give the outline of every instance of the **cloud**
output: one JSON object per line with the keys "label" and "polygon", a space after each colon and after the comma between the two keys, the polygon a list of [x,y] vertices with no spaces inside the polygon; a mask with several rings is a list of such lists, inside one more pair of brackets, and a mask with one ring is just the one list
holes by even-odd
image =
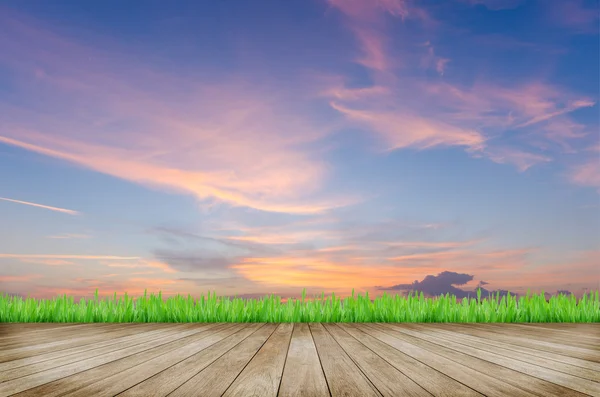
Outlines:
{"label": "cloud", "polygon": [[181,252],[170,250],[159,249],[154,251],[154,256],[161,262],[165,263],[174,270],[180,272],[194,272],[200,274],[230,274],[229,266],[237,259],[222,256],[212,256],[206,254],[191,252]]}
{"label": "cloud", "polygon": [[0,196],[0,200],[16,203],[31,206],[45,209],[53,211],[65,213],[71,215],[79,215],[80,213],[76,211],[72,210],[55,207],[40,204],[29,202],[12,199],[1,197]]}
{"label": "cloud", "polygon": [[468,2],[473,6],[480,5],[484,6],[490,10],[495,11],[504,10],[508,10],[518,8],[525,0],[461,0]]}
{"label": "cloud", "polygon": [[37,279],[43,278],[43,276],[39,274],[28,274],[30,275],[10,276],[0,276],[0,282],[13,283],[27,282],[32,280]]}
{"label": "cloud", "polygon": [[64,234],[52,235],[48,236],[45,238],[56,239],[86,239],[92,237],[90,236],[85,234],[81,234],[63,233]]}
{"label": "cloud", "polygon": [[522,151],[517,149],[507,148],[495,148],[486,150],[486,154],[494,162],[502,164],[514,164],[520,172],[523,172],[535,165],[546,162],[550,162],[553,160],[548,156]]}
{"label": "cloud", "polygon": [[451,60],[447,58],[440,57],[435,54],[434,48],[428,40],[423,46],[427,48],[427,53],[422,57],[421,62],[422,67],[426,69],[435,69],[439,75],[443,75],[445,71],[446,66]]}
{"label": "cloud", "polygon": [[572,167],[569,174],[569,178],[571,182],[577,185],[588,187],[592,187],[597,188],[600,194],[600,157],[590,158],[588,161]]}
{"label": "cloud", "polygon": [[[124,268],[128,269],[139,268],[152,268],[161,270],[165,273],[175,273],[178,271],[172,268],[169,264],[161,261],[147,260],[138,258],[139,260],[135,262],[131,263],[122,263],[100,262],[105,266],[113,268]],[[110,257],[106,259],[111,259]]]}
{"label": "cloud", "polygon": [[30,259],[67,259],[90,260],[122,260],[124,261],[141,259],[138,257],[111,256],[103,255],[72,255],[68,254],[64,255],[60,254],[14,254],[0,253],[0,258]]}
{"label": "cloud", "polygon": [[[211,236],[194,233],[184,228],[178,227],[173,227],[159,226],[148,229],[149,233],[157,234],[161,236],[170,243],[177,245],[179,240],[185,240],[206,243],[208,244],[213,243],[234,249],[250,252],[270,252],[271,250],[259,241],[253,241],[253,238],[244,239],[239,236],[225,236],[215,235]],[[242,232],[244,230],[236,229],[236,231]]]}
{"label": "cloud", "polygon": [[576,33],[598,35],[599,10],[597,1],[575,0],[568,1],[558,1],[548,2],[546,9],[549,20],[556,25],[566,28]]}
{"label": "cloud", "polygon": [[[0,103],[0,111],[12,115],[0,128],[0,142],[70,162],[97,171],[154,188],[194,195],[203,202],[214,201],[272,212],[310,214],[357,203],[361,198],[349,196],[327,196],[321,190],[328,177],[329,167],[322,159],[322,151],[315,145],[331,133],[329,126],[314,123],[307,113],[310,106],[302,101],[307,88],[301,85],[280,91],[276,82],[253,84],[233,72],[221,75],[219,84],[214,76],[186,75],[155,69],[134,60],[115,44],[112,52],[108,53],[56,34],[50,29],[11,11],[1,17],[3,50],[0,59],[1,65],[15,72],[15,85],[21,92],[35,86],[39,101],[29,108],[19,107],[5,101]],[[81,68],[81,59],[93,61]],[[24,65],[34,65],[39,73]]]}
{"label": "cloud", "polygon": [[393,150],[402,148],[413,147],[420,149],[425,149],[437,146],[464,146],[473,150],[480,150],[484,145],[485,139],[481,134],[474,130],[465,129],[415,115],[404,113],[398,110],[385,111],[350,108],[332,101],[331,106],[351,120],[374,129],[385,140],[387,150]]}
{"label": "cloud", "polygon": [[426,296],[433,297],[448,294],[455,296],[457,299],[470,298],[477,298],[477,289],[481,289],[481,297],[484,298],[494,297],[498,294],[502,297],[509,295],[518,299],[519,295],[513,291],[501,290],[491,291],[481,287],[489,283],[481,280],[476,287],[471,290],[464,290],[455,286],[461,286],[473,281],[474,275],[467,274],[448,271],[444,271],[436,275],[428,275],[421,281],[416,280],[410,284],[400,284],[389,287],[379,287],[380,290],[387,291],[404,291],[417,294],[422,293]]}
{"label": "cloud", "polygon": [[572,295],[573,293],[571,291],[567,290],[557,290],[556,293],[557,295],[562,294],[568,296]]}
{"label": "cloud", "polygon": [[567,175],[568,179],[573,183],[580,186],[597,188],[598,193],[600,194],[600,143],[595,143],[585,149],[582,153],[593,153],[591,157],[580,156],[586,158],[584,161],[572,166],[571,167]]}
{"label": "cloud", "polygon": [[30,259],[22,258],[18,260],[23,263],[39,264],[47,266],[69,266],[76,265],[74,262],[61,259]]}
{"label": "cloud", "polygon": [[420,282],[416,280],[411,284],[400,284],[392,286],[388,288],[380,288],[387,290],[407,290],[426,293],[428,295],[439,295],[449,293],[456,296],[458,298],[462,298],[466,296],[466,292],[458,288],[454,287],[454,285],[463,285],[473,280],[474,275],[461,274],[454,272],[445,271],[440,273],[436,276],[430,275],[427,276]]}
{"label": "cloud", "polygon": [[364,262],[356,263],[347,260],[343,263],[307,256],[290,257],[280,256],[281,257],[257,258],[243,258],[231,267],[248,280],[266,286],[280,286],[300,288],[319,288],[329,291],[357,289],[381,284],[392,278],[397,278],[415,273],[420,274],[425,271],[438,269],[438,267],[428,268],[400,268],[388,265],[366,266]]}
{"label": "cloud", "polygon": [[516,128],[528,126],[534,124],[545,121],[560,115],[571,112],[578,109],[588,107],[592,107],[596,104],[594,101],[587,99],[580,99],[568,104],[564,108],[551,112],[538,115],[523,123],[516,126]]}
{"label": "cloud", "polygon": [[342,13],[349,28],[354,35],[363,55],[355,61],[374,72],[389,72],[397,67],[398,63],[389,53],[389,39],[386,30],[386,15],[395,18],[400,18],[402,22],[407,19],[413,19],[429,26],[435,23],[428,13],[422,8],[416,7],[411,0],[327,0],[328,4]]}
{"label": "cloud", "polygon": [[[596,101],[552,85],[534,81],[514,86],[502,86],[477,80],[469,86],[439,82],[404,78],[399,75],[384,86],[376,85],[357,88],[350,88],[343,83],[343,79],[331,80],[331,89],[322,91],[330,98],[330,106],[344,116],[350,125],[360,127],[365,131],[378,136],[386,151],[408,148],[423,150],[438,147],[463,147],[472,157],[485,157],[494,162],[513,165],[522,172],[538,164],[554,161],[552,153],[535,153],[558,144],[564,151],[573,152],[570,142],[589,135],[586,127],[571,120],[569,114],[583,108],[588,108],[596,105]],[[423,44],[430,51],[421,66],[435,67],[435,58],[430,42]]]}

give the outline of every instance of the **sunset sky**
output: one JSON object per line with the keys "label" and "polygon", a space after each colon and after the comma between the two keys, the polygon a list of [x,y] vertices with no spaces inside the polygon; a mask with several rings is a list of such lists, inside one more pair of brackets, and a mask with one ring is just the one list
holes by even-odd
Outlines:
{"label": "sunset sky", "polygon": [[308,293],[402,293],[412,289],[430,294],[471,292],[480,284],[490,291],[507,290],[517,293],[565,290],[580,296],[585,289],[600,290],[599,8],[597,0],[363,0],[83,1],[5,0],[0,8],[0,291],[45,299],[65,293],[76,297],[127,293],[131,295],[162,291],[163,295],[208,293],[252,297],[269,293],[297,297],[305,287]]}

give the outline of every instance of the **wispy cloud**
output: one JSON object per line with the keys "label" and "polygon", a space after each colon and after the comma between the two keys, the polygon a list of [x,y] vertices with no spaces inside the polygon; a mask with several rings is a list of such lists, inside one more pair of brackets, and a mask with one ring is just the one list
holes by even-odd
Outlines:
{"label": "wispy cloud", "polygon": [[60,254],[16,254],[0,253],[0,258],[30,259],[69,259],[92,260],[134,260],[141,259],[138,257],[111,256],[103,255],[72,255],[68,254],[64,255]]}
{"label": "wispy cloud", "polygon": [[[596,100],[541,81],[533,77],[513,86],[494,84],[479,76],[470,85],[461,85],[454,79],[448,81],[420,78],[419,69],[433,70],[444,76],[451,56],[439,56],[430,39],[418,45],[408,37],[398,35],[386,21],[386,16],[404,21],[411,18],[420,23],[428,37],[435,37],[435,27],[440,27],[428,13],[408,1],[339,1],[330,0],[329,4],[339,10],[345,16],[348,29],[354,33],[364,56],[360,63],[375,74],[374,84],[355,88],[340,83],[343,79],[331,82],[332,89],[324,91],[329,94],[331,107],[343,115],[349,122],[377,135],[383,140],[387,150],[408,148],[427,149],[440,146],[463,147],[474,157],[485,157],[495,162],[513,164],[521,173],[536,165],[553,161],[553,152],[540,153],[539,149],[558,143],[564,151],[575,152],[568,142],[586,135],[587,131],[569,118],[569,114],[578,110],[595,106]],[[491,10],[504,10],[517,8],[522,4],[522,0],[464,0],[473,5],[481,4]],[[518,129],[526,131],[507,145],[501,138]],[[398,68],[397,58],[402,60],[402,68]]]}
{"label": "wispy cloud", "polygon": [[600,150],[595,146],[588,149],[588,150],[596,153],[585,161],[571,167],[568,176],[572,183],[582,186],[597,188],[598,193],[600,193]]}
{"label": "wispy cloud", "polygon": [[29,202],[18,200],[8,198],[0,197],[0,200],[31,206],[45,209],[53,211],[65,213],[71,215],[79,215],[80,213],[76,211],[67,209],[49,206],[31,202]]}
{"label": "wispy cloud", "polygon": [[23,263],[38,264],[44,265],[47,266],[69,266],[76,265],[76,263],[62,259],[56,259],[34,258],[19,258],[19,261]]}
{"label": "wispy cloud", "polygon": [[523,123],[514,127],[524,127],[545,121],[560,115],[568,113],[576,110],[582,108],[588,107],[592,107],[596,104],[594,101],[587,99],[580,99],[582,100],[577,100],[569,104],[565,107],[561,109],[547,113],[538,115],[533,117],[529,120]]}
{"label": "wispy cloud", "polygon": [[43,277],[42,275],[38,274],[28,274],[30,275],[10,276],[0,276],[0,282],[11,283],[28,282],[35,279],[39,279]]}
{"label": "wispy cloud", "polygon": [[489,9],[495,11],[511,9],[514,9],[518,7],[523,4],[525,0],[462,0],[463,2],[467,2],[473,5],[480,5],[484,6]]}
{"label": "wispy cloud", "polygon": [[54,235],[47,236],[47,238],[54,239],[86,239],[91,237],[91,236],[84,234],[79,234],[66,233],[62,234]]}
{"label": "wispy cloud", "polygon": [[412,114],[398,110],[385,111],[374,109],[355,109],[333,102],[331,106],[350,119],[373,129],[381,135],[385,142],[387,150],[391,150],[410,147],[425,149],[437,146],[464,146],[473,150],[480,150],[484,145],[485,139],[480,132],[470,129],[466,129]]}
{"label": "wispy cloud", "polygon": [[[227,83],[216,84],[214,78],[204,79],[194,76],[180,76],[142,66],[118,50],[109,56],[100,51],[60,36],[19,14],[10,12],[0,18],[3,29],[1,63],[17,72],[16,84],[23,88],[35,83],[40,93],[53,93],[53,113],[43,116],[37,111],[34,118],[30,110],[0,103],[0,108],[13,115],[0,129],[0,142],[61,159],[101,172],[151,187],[195,195],[199,200],[211,200],[268,211],[294,213],[315,213],[357,202],[359,197],[323,195],[320,190],[328,176],[328,168],[319,149],[307,149],[331,132],[328,126],[316,124],[303,114],[306,105],[300,101],[302,86],[297,94],[276,90],[267,84],[252,84],[233,73],[222,76]],[[43,73],[20,67],[24,63],[35,63]],[[82,59],[96,60],[82,68],[78,62]],[[126,131],[118,125],[127,125]],[[73,114],[86,114],[80,118]]]}
{"label": "wispy cloud", "polygon": [[598,5],[597,1],[573,0],[568,1],[556,1],[548,2],[547,7],[549,19],[555,24],[569,29],[575,33],[592,34],[598,34],[598,24],[600,17]]}
{"label": "wispy cloud", "polygon": [[503,147],[505,148],[498,148],[488,149],[486,152],[487,156],[494,162],[502,164],[514,164],[520,172],[523,172],[535,165],[546,162],[551,162],[552,158],[545,155],[537,154],[523,151],[516,149]]}
{"label": "wispy cloud", "polygon": [[[129,269],[134,268],[151,268],[158,269],[165,273],[175,273],[178,271],[166,263],[161,261],[145,260],[138,258],[130,258],[133,259],[141,259],[134,263],[104,263],[105,266],[115,268],[125,268]],[[102,259],[112,260],[115,258],[103,258]]]}

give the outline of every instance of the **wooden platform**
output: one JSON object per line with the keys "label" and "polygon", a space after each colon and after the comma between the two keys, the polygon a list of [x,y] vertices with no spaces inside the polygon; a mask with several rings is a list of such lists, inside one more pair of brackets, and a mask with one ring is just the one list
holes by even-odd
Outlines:
{"label": "wooden platform", "polygon": [[360,396],[495,396],[499,397],[542,396],[600,396],[600,324],[288,324],[5,324],[0,324],[0,396],[243,396]]}

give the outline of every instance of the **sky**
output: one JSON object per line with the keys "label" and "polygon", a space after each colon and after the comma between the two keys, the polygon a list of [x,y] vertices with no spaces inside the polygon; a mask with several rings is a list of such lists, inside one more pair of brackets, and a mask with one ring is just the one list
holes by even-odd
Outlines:
{"label": "sky", "polygon": [[421,291],[429,296],[450,293],[463,298],[481,286],[485,293],[570,292],[577,296],[600,287],[599,5],[597,0],[235,0],[208,2],[4,0],[0,10],[0,292],[46,299],[62,294],[90,298],[98,288],[100,295],[153,293],[255,297],[271,293],[293,298],[303,293],[348,296],[352,291],[373,296]]}

